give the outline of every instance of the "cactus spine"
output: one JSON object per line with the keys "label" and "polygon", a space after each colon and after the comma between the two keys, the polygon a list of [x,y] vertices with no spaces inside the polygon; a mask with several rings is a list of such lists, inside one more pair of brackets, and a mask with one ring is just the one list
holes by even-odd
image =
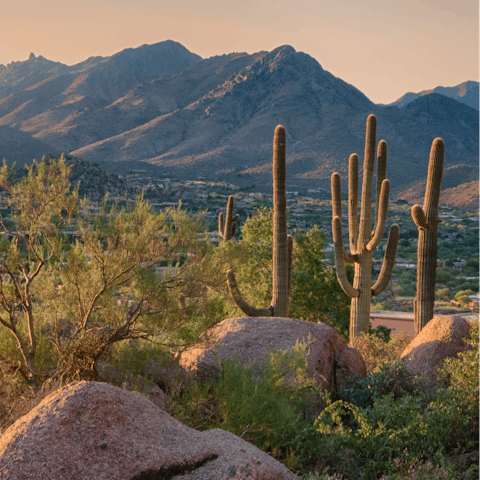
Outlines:
{"label": "cactus spine", "polygon": [[437,241],[439,218],[439,201],[443,171],[445,146],[442,138],[436,138],[433,142],[431,147],[424,204],[423,208],[419,205],[414,205],[411,210],[412,217],[419,230],[419,235],[417,251],[417,280],[416,297],[414,301],[414,312],[415,334],[420,333],[421,329],[433,318],[435,294],[435,286],[437,251]]}
{"label": "cactus spine", "polygon": [[234,196],[230,195],[227,202],[226,219],[224,220],[223,212],[219,213],[218,226],[219,234],[224,241],[227,241],[234,237],[237,222],[239,218],[238,214],[233,217],[234,201]]}
{"label": "cactus spine", "polygon": [[[358,226],[357,204],[358,200],[358,155],[352,154],[349,160],[349,180],[348,189],[349,193],[348,210],[350,253],[344,248],[342,232],[341,201],[341,186],[340,175],[335,172],[332,176],[332,205],[333,215],[332,224],[335,259],[338,280],[345,293],[352,298],[350,318],[350,343],[361,333],[368,333],[369,329],[371,297],[379,295],[389,283],[394,263],[399,236],[399,228],[397,224],[393,224],[390,229],[382,268],[377,282],[371,287],[372,256],[383,235],[387,214],[390,183],[386,178],[387,144],[383,140],[379,142],[376,190],[376,227],[372,233],[372,196],[376,138],[376,115],[370,115],[367,120],[367,124],[361,205],[360,225]],[[353,285],[347,279],[345,263],[354,263],[355,273]]]}
{"label": "cactus spine", "polygon": [[269,308],[256,308],[249,305],[245,302],[238,288],[234,272],[231,270],[227,270],[227,282],[233,300],[237,307],[248,316],[264,316],[287,317],[290,305],[291,276],[292,268],[292,237],[287,234],[286,203],[286,132],[284,127],[280,125],[275,128],[274,141],[273,168],[273,182],[274,192],[273,201],[274,205],[273,248],[273,277],[272,300]]}

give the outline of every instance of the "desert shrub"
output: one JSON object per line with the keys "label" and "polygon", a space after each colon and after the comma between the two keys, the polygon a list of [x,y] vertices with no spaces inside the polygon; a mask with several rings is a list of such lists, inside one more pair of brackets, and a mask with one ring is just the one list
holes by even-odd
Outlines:
{"label": "desert shrub", "polygon": [[[470,342],[473,348],[446,361],[443,367],[449,385],[432,393],[432,399],[422,392],[421,383],[398,364],[386,365],[363,380],[358,382],[357,387],[343,393],[344,397],[336,401],[327,398],[327,406],[315,422],[316,431],[306,428],[296,436],[296,448],[300,451],[307,445],[310,457],[320,459],[322,467],[329,466],[336,473],[351,478],[378,479],[382,474],[384,479],[430,478],[442,479],[478,478],[478,416],[479,412],[478,363],[478,324],[471,329]],[[469,463],[465,468],[456,466],[454,461],[459,455],[471,453]],[[301,458],[307,459],[305,453]]]}
{"label": "desert shrub", "polygon": [[401,332],[389,340],[387,343],[385,335],[377,334],[373,333],[368,335],[363,334],[355,339],[354,346],[360,353],[366,364],[367,372],[373,372],[378,371],[382,365],[393,362],[398,359],[403,351],[413,339],[405,332]]}
{"label": "desert shrub", "polygon": [[252,363],[244,368],[234,362],[224,362],[222,375],[215,387],[215,392],[223,418],[221,427],[256,444],[260,448],[269,451],[275,456],[284,458],[288,453],[291,439],[295,436],[297,427],[302,420],[301,412],[307,400],[302,394],[305,390],[316,390],[317,388],[313,381],[307,377],[307,345],[298,343],[293,347],[284,351],[271,351],[267,361]]}
{"label": "desert shrub", "polygon": [[157,343],[153,340],[136,339],[125,342],[121,342],[116,344],[111,354],[110,363],[116,368],[120,370],[126,370],[137,375],[143,375],[145,366],[149,360],[167,359],[168,353],[167,348],[162,344]]}
{"label": "desert shrub", "polygon": [[302,411],[307,400],[303,392],[308,391],[318,392],[317,386],[307,375],[307,344],[298,343],[293,347],[284,351],[272,351],[264,362],[253,362],[244,367],[234,360],[222,362],[221,376],[216,380],[192,385],[184,395],[171,404],[171,413],[178,419],[195,428],[222,428],[256,445],[281,460],[288,466],[293,466],[297,461],[291,447],[292,441],[301,425],[308,425],[303,419]]}
{"label": "desert shrub", "polygon": [[14,423],[21,417],[37,406],[46,397],[62,386],[60,382],[52,380],[43,384],[41,388],[33,388],[27,384],[25,380],[19,375],[10,375],[0,372],[0,436]]}
{"label": "desert shrub", "polygon": [[421,377],[411,374],[400,361],[396,361],[390,364],[384,363],[378,371],[373,372],[365,378],[361,379],[355,379],[353,384],[339,392],[340,399],[351,403],[359,407],[368,408],[372,406],[377,399],[385,395],[392,394],[394,399],[398,399],[405,395],[414,395],[418,393],[427,391],[427,386]]}

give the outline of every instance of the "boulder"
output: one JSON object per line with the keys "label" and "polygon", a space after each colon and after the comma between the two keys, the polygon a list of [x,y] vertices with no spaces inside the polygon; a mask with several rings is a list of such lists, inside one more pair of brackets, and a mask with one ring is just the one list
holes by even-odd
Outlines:
{"label": "boulder", "polygon": [[47,397],[35,408],[10,427],[0,438],[0,479],[5,480],[83,480],[186,479],[210,478],[216,480],[237,478],[266,480],[289,479],[297,478],[286,467],[252,445],[227,432],[216,430],[199,432],[184,425],[157,407],[140,393],[126,391],[114,386],[97,382],[82,382],[73,383],[56,391]]}
{"label": "boulder", "polygon": [[212,378],[220,374],[220,360],[231,360],[236,359],[243,365],[267,358],[270,350],[283,350],[293,347],[297,342],[308,342],[307,373],[318,381],[323,387],[332,393],[346,385],[349,380],[356,376],[366,377],[365,364],[359,352],[353,348],[349,348],[347,342],[331,327],[321,322],[315,323],[288,318],[276,317],[241,317],[224,320],[208,331],[199,343],[178,354],[179,364],[200,378]]}
{"label": "boulder", "polygon": [[441,366],[445,359],[452,357],[456,357],[458,353],[471,348],[463,339],[469,337],[470,323],[459,315],[444,316],[434,317],[420,332],[412,341],[401,354],[401,358],[408,371],[412,373],[421,375],[434,386],[438,383],[436,368]]}

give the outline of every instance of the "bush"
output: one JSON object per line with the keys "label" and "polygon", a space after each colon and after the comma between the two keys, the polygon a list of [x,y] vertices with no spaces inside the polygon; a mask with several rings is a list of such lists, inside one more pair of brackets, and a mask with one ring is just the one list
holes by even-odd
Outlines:
{"label": "bush", "polygon": [[195,428],[220,428],[225,429],[267,451],[290,467],[297,463],[292,446],[292,441],[301,425],[308,425],[303,419],[303,411],[306,407],[307,399],[304,392],[319,392],[313,380],[308,378],[306,373],[307,365],[306,357],[308,353],[306,344],[297,343],[293,348],[282,351],[271,351],[268,359],[263,362],[253,362],[246,366],[242,366],[234,361],[223,361],[221,377],[217,380],[192,386],[186,395],[178,400],[171,411],[176,418]]}
{"label": "bush", "polygon": [[388,342],[384,341],[380,331],[367,335],[363,334],[356,338],[353,346],[359,351],[363,358],[368,372],[374,372],[379,370],[384,364],[393,362],[400,357],[401,354],[412,340],[410,336],[404,332],[401,332],[395,336]]}
{"label": "bush", "polygon": [[[382,474],[384,479],[429,478],[478,478],[478,416],[479,412],[478,365],[478,324],[471,329],[470,343],[473,348],[445,361],[443,369],[449,382],[447,387],[432,393],[432,401],[421,390],[421,383],[398,365],[386,365],[377,372],[358,382],[358,387],[345,392],[343,398],[334,402],[328,399],[326,408],[315,422],[316,432],[306,429],[296,438],[310,446],[310,454],[322,459],[323,466],[330,466],[336,473],[345,475],[349,478],[378,479]],[[469,464],[462,467],[456,466],[453,462],[458,456],[469,453]]]}

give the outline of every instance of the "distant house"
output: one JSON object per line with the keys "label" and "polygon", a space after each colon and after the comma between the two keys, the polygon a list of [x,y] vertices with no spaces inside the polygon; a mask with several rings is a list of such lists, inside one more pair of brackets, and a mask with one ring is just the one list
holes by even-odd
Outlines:
{"label": "distant house", "polygon": [[451,268],[455,271],[460,271],[464,269],[466,265],[466,261],[462,260],[462,261],[453,262],[453,267]]}

